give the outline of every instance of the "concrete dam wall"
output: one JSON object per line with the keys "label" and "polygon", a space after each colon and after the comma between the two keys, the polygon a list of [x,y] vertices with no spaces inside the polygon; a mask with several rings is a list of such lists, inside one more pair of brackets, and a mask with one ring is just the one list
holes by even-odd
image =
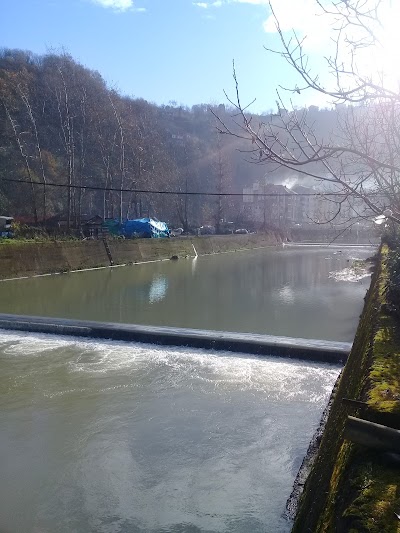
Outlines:
{"label": "concrete dam wall", "polygon": [[351,343],[295,338],[267,335],[224,332],[184,328],[148,326],[131,324],[109,323],[58,318],[4,314],[0,313],[0,328],[5,329],[63,335],[155,344],[159,345],[180,346],[237,352],[252,354],[293,358],[337,364],[345,361],[351,349]]}

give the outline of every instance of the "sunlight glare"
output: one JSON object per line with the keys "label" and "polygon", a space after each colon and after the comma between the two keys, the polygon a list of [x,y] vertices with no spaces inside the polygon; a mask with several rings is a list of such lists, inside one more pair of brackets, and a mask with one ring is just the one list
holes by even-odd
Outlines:
{"label": "sunlight glare", "polygon": [[399,30],[400,10],[400,3],[388,2],[382,6],[379,15],[379,22],[373,27],[377,40],[376,46],[365,48],[359,52],[358,57],[357,64],[360,71],[370,75],[375,82],[384,83],[386,87],[398,87],[400,79],[400,34]]}

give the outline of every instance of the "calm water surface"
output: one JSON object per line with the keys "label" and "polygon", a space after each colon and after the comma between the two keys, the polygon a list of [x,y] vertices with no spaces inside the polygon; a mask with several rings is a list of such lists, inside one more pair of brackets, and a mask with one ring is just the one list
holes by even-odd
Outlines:
{"label": "calm water surface", "polygon": [[242,332],[250,332],[352,342],[363,303],[363,297],[369,285],[369,277],[351,283],[346,276],[339,282],[332,275],[345,270],[355,258],[366,258],[374,252],[372,248],[285,247],[186,259],[61,275],[0,283],[0,312],[86,319],[104,321],[159,325]]}
{"label": "calm water surface", "polygon": [[288,532],[291,524],[281,517],[297,471],[339,371],[338,367],[272,358],[263,358],[134,344],[72,340],[51,336],[0,332],[0,389],[2,404],[0,415],[0,471],[0,531],[32,533],[185,533],[214,532],[235,533]]}

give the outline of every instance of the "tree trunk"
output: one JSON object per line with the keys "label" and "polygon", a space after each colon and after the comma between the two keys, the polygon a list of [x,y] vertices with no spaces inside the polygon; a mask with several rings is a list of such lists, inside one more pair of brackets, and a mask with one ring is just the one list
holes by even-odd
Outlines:
{"label": "tree trunk", "polygon": [[21,155],[24,160],[25,166],[30,184],[31,188],[32,204],[32,208],[35,224],[38,225],[38,215],[36,198],[35,189],[28,157],[24,152],[23,146],[20,139],[15,122],[12,118],[9,110],[7,105],[2,101],[4,107],[8,118],[12,127],[14,135],[16,141]]}

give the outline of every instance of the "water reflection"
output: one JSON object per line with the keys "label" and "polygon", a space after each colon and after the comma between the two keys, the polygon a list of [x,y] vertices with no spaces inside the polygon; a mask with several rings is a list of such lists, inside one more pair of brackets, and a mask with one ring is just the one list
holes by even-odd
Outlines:
{"label": "water reflection", "polygon": [[168,282],[166,278],[162,276],[156,276],[151,283],[149,291],[149,295],[148,297],[150,304],[161,301],[166,295],[168,287]]}
{"label": "water reflection", "polygon": [[291,286],[287,285],[283,286],[278,292],[278,300],[284,302],[282,303],[290,304],[294,304],[295,302],[295,297],[294,292]]}
{"label": "water reflection", "polygon": [[354,257],[361,259],[371,255],[371,248],[345,248],[340,255],[331,248],[291,248],[287,246],[283,249],[270,249],[195,258],[79,273],[0,283],[0,312],[64,317],[82,319],[256,333],[344,341],[352,341],[369,279],[354,284],[331,273],[343,271]]}
{"label": "water reflection", "polygon": [[192,258],[191,265],[191,269],[192,275],[195,275],[197,264],[198,256],[194,256],[196,257]]}

